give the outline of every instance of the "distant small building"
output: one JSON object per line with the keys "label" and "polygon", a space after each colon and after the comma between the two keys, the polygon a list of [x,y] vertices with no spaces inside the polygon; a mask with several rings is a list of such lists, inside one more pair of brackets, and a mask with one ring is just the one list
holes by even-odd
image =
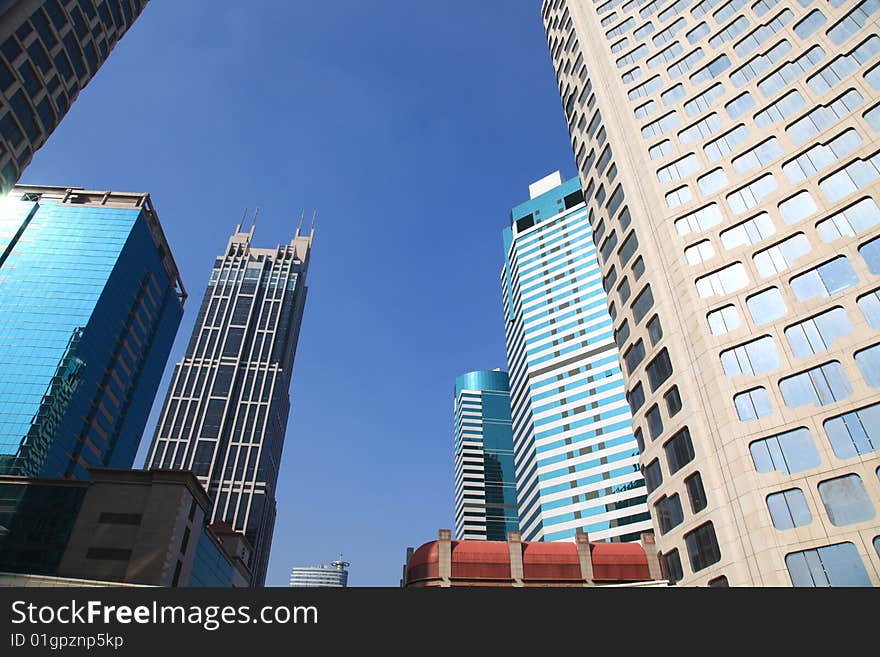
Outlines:
{"label": "distant small building", "polygon": [[317,567],[292,567],[289,584],[290,587],[321,588],[347,588],[349,562],[340,560],[331,562],[330,566],[321,565]]}
{"label": "distant small building", "polygon": [[414,551],[408,550],[403,588],[440,587],[548,587],[665,586],[669,584],[662,577],[654,545],[654,536],[650,533],[642,534],[642,543],[600,542],[591,543],[585,533],[578,531],[574,542],[522,542],[519,532],[510,532],[508,541],[452,540],[450,530],[439,531],[439,539],[425,544]]}
{"label": "distant small building", "polygon": [[0,475],[0,585],[31,586],[138,585],[176,587],[247,587],[252,575],[247,566],[251,548],[245,536],[220,523],[207,525],[212,503],[194,475],[186,471],[90,469],[90,480],[44,479]]}

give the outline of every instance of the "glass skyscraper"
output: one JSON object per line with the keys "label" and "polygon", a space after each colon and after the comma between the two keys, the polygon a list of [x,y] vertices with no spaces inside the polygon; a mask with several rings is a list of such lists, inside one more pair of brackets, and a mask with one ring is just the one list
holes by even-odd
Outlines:
{"label": "glass skyscraper", "polygon": [[149,195],[21,185],[0,200],[0,473],[25,476],[87,478],[86,467],[131,468],[157,388],[182,315],[185,293]]}
{"label": "glass skyscraper", "polygon": [[880,4],[875,0],[544,0],[541,10],[552,63],[609,296],[609,305],[626,367],[627,385],[657,539],[666,578],[686,586],[880,586],[880,127]]}
{"label": "glass skyscraper", "polygon": [[115,45],[124,35],[146,6],[148,0],[0,0],[0,193],[6,192],[18,179],[38,148],[43,145],[83,89],[95,75]]}
{"label": "glass skyscraper", "polygon": [[147,468],[191,469],[205,487],[214,502],[211,522],[221,522],[246,535],[253,547],[251,564],[253,586],[262,586],[265,579],[276,512],[275,493],[290,405],[289,387],[306,296],[306,276],[314,231],[306,236],[297,231],[291,243],[271,249],[252,248],[253,228],[244,233],[239,225],[222,256],[217,257],[185,356],[176,367],[147,460]]}
{"label": "glass skyscraper", "polygon": [[455,440],[455,539],[478,539],[506,542],[509,532],[519,531],[511,417],[509,380],[507,373],[499,370],[469,372],[456,378],[454,398]]}
{"label": "glass skyscraper", "polygon": [[584,197],[578,179],[563,182],[558,171],[530,186],[530,200],[512,209],[510,226],[503,231],[506,261],[501,274],[511,388],[515,461],[521,533],[524,541],[574,541],[577,530],[585,531],[593,541],[636,541],[651,528],[644,482],[638,467],[638,451],[612,327]]}

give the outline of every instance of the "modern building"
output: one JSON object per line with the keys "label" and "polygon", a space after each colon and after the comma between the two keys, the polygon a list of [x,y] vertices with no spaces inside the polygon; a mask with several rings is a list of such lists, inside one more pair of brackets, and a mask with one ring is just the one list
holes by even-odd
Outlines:
{"label": "modern building", "polygon": [[511,532],[506,541],[451,540],[450,530],[440,530],[439,539],[425,544],[414,551],[408,549],[403,588],[448,587],[531,587],[552,588],[587,587],[645,587],[668,586],[668,582],[662,578],[659,564],[654,547],[652,534],[646,533],[641,536],[642,543],[591,542],[587,534],[577,530],[574,542],[524,542],[518,532]]}
{"label": "modern building", "polygon": [[37,149],[43,145],[79,95],[109,56],[112,49],[142,12],[148,0],[0,0],[0,194],[5,193],[15,184]]}
{"label": "modern building", "polygon": [[21,185],[0,200],[0,473],[33,477],[87,477],[88,467],[131,468],[182,315],[185,293],[176,266],[149,195]]}
{"label": "modern building", "polygon": [[501,274],[511,394],[513,438],[521,534],[525,541],[573,541],[579,529],[598,541],[636,541],[652,526],[645,503],[646,489],[638,467],[638,451],[616,347],[584,197],[578,179],[563,182],[558,171],[530,186],[530,200],[512,209],[510,226],[504,229],[505,263]]}
{"label": "modern building", "polygon": [[508,373],[496,369],[470,372],[456,378],[454,396],[455,440],[455,537],[459,540],[505,540],[509,532],[519,530]]}
{"label": "modern building", "polygon": [[243,233],[239,224],[222,255],[217,257],[184,359],[177,363],[147,460],[147,468],[192,470],[214,500],[211,522],[222,522],[245,534],[254,548],[250,563],[254,586],[264,585],[276,513],[275,493],[290,405],[289,388],[306,296],[306,277],[314,231],[302,236],[299,229],[291,243],[271,249],[251,247],[254,229]]}
{"label": "modern building", "polygon": [[880,155],[878,151],[880,71],[880,4],[868,1],[795,2],[726,0],[544,0],[542,14],[620,348],[661,559],[668,579],[687,585],[748,586],[880,586],[880,289]]}
{"label": "modern building", "polygon": [[329,567],[322,565],[315,567],[295,567],[291,569],[289,587],[308,588],[347,588],[349,563],[340,559],[332,562]]}
{"label": "modern building", "polygon": [[101,469],[90,469],[90,480],[58,479],[0,476],[0,586],[141,585],[173,587],[248,587],[251,575],[247,565],[250,547],[244,537],[221,525],[208,525],[212,504],[195,477],[190,472]]}

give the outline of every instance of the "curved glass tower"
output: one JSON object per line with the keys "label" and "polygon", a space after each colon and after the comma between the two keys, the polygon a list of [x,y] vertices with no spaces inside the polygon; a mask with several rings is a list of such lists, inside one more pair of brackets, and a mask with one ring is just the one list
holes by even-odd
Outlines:
{"label": "curved glass tower", "polygon": [[458,540],[474,539],[506,541],[509,532],[519,530],[514,467],[509,385],[508,374],[499,370],[468,372],[456,378],[454,404],[455,426],[455,533]]}

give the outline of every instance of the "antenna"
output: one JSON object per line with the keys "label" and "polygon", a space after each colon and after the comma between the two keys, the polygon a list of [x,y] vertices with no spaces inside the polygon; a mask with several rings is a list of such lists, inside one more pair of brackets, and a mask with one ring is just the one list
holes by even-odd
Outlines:
{"label": "antenna", "polygon": [[250,231],[251,236],[253,235],[255,228],[257,217],[259,216],[260,210],[260,206],[256,207],[251,226]]}
{"label": "antenna", "polygon": [[301,214],[299,224],[296,230],[295,237],[295,238],[300,236],[305,216],[305,210],[303,210]]}
{"label": "antenna", "polygon": [[241,221],[239,223],[236,228],[236,233],[239,233],[241,230],[241,228],[246,217],[248,210],[249,209],[245,208],[243,214]]}
{"label": "antenna", "polygon": [[316,227],[316,223],[318,214],[318,212],[316,209],[313,213],[312,221],[311,226],[311,232],[314,233]]}
{"label": "antenna", "polygon": [[343,555],[344,554],[340,553],[339,560],[331,562],[331,566],[335,567],[336,569],[341,571],[344,570],[351,565],[349,562],[343,560]]}

